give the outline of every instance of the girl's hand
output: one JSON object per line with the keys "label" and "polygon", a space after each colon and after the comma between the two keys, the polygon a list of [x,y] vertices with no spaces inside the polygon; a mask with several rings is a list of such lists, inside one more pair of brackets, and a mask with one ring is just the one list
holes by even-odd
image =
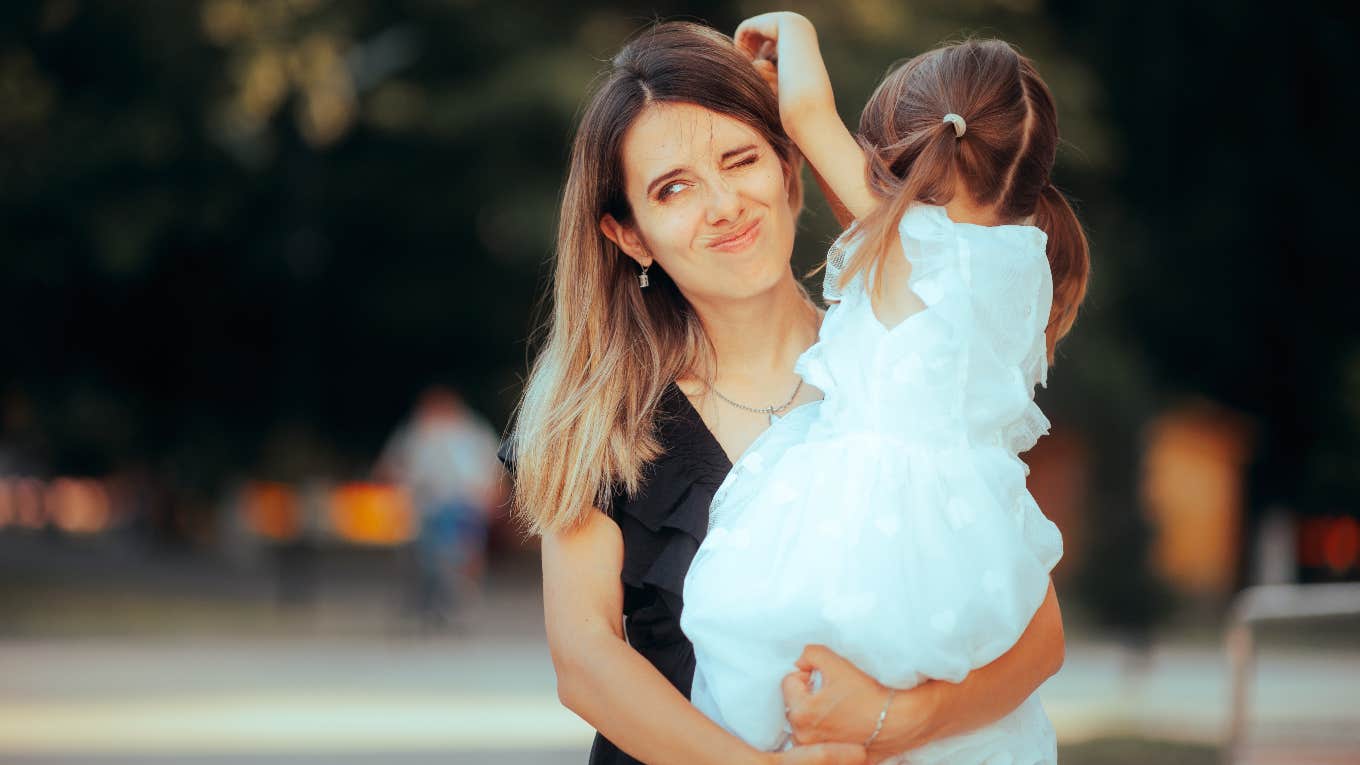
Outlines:
{"label": "girl's hand", "polygon": [[778,47],[780,16],[797,15],[784,12],[771,12],[752,17],[741,23],[734,34],[734,41],[737,47],[750,58],[757,71],[776,96],[778,96]]}
{"label": "girl's hand", "polygon": [[751,17],[740,24],[734,34],[734,41],[738,49],[751,58],[759,73],[781,99],[781,111],[787,106],[790,99],[805,101],[815,99],[834,105],[834,100],[821,58],[814,27],[805,17],[793,12],[773,12]]}
{"label": "girl's hand", "polygon": [[[784,677],[782,688],[794,741],[799,744],[830,742],[864,743],[873,732],[880,713],[889,699],[889,690],[848,661],[825,646],[808,645],[796,664],[797,670]],[[928,701],[926,685],[914,689],[896,691],[887,715],[899,723],[908,720],[919,721],[923,727],[927,719]],[[874,762],[907,749],[884,750],[880,740],[868,748],[869,761]],[[815,691],[812,687],[812,675],[814,671],[820,674],[821,684]]]}
{"label": "girl's hand", "polygon": [[862,765],[867,762],[865,749],[858,745],[830,743],[807,746],[799,746],[773,756],[772,762],[776,765]]}
{"label": "girl's hand", "polygon": [[735,32],[733,38],[738,48],[754,60],[773,58],[773,53],[777,48],[781,22],[791,22],[796,19],[808,24],[806,19],[798,14],[790,12],[770,12],[751,17],[741,23]]}
{"label": "girl's hand", "polygon": [[782,126],[804,157],[810,162],[839,219],[861,218],[877,207],[878,199],[867,187],[865,158],[862,149],[841,120],[837,111],[833,89],[820,50],[815,28],[804,16],[790,12],[777,12],[759,15],[743,21],[734,34],[736,47],[752,58],[759,73],[775,92]]}
{"label": "girl's hand", "polygon": [[777,99],[779,94],[777,65],[774,61],[765,58],[761,58],[753,61],[752,63],[758,73],[770,89]]}

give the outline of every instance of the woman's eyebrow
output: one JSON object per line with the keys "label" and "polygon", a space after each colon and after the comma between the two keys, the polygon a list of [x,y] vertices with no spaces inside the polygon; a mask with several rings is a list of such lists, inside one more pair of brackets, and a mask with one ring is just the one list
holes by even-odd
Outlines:
{"label": "woman's eyebrow", "polygon": [[655,187],[675,177],[680,175],[684,172],[684,168],[675,168],[652,180],[647,187],[646,193],[649,197]]}
{"label": "woman's eyebrow", "polygon": [[727,151],[722,155],[721,159],[724,163],[729,159],[757,148],[756,144],[749,144],[739,148]]}

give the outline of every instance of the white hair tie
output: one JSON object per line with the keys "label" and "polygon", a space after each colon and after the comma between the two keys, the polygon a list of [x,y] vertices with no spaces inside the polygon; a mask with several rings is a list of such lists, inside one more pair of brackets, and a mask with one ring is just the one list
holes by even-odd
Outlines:
{"label": "white hair tie", "polygon": [[953,113],[949,113],[943,116],[943,123],[952,123],[953,125],[956,138],[960,138],[965,134],[966,128],[966,122],[960,115]]}

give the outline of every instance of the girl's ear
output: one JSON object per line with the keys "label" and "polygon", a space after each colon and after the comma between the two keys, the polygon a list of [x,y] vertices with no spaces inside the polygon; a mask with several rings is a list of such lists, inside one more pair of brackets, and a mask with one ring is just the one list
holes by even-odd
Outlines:
{"label": "girl's ear", "polygon": [[620,224],[611,214],[604,214],[599,223],[600,229],[604,236],[614,243],[628,256],[644,267],[650,266],[653,261],[640,237],[632,228]]}

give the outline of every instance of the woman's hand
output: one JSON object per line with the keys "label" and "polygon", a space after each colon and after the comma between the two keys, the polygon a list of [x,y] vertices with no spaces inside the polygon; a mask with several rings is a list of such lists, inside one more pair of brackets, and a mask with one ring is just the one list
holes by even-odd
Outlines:
{"label": "woman's hand", "polygon": [[799,746],[787,751],[773,755],[771,762],[777,765],[862,765],[867,762],[865,749],[861,746],[848,744],[829,743],[807,746]]}
{"label": "woman's hand", "polygon": [[[1065,644],[1061,614],[1055,592],[1050,582],[1047,595],[1016,644],[988,665],[974,669],[959,684],[930,679],[908,690],[895,691],[880,734],[867,749],[870,762],[915,749],[938,739],[964,734],[1004,718],[1028,698],[1062,666]],[[797,670],[784,678],[782,689],[796,743],[837,742],[862,743],[871,735],[889,691],[838,654],[823,646],[808,646],[796,664]],[[812,672],[819,673],[822,682],[815,691],[811,686]]]}
{"label": "woman's hand", "polygon": [[[825,742],[864,742],[873,734],[880,714],[890,697],[889,690],[831,649],[821,645],[808,645],[796,663],[797,670],[784,677],[782,689],[795,742],[801,744],[813,744]],[[907,720],[926,720],[924,706],[929,700],[923,688],[895,691],[888,713],[898,725]],[[880,746],[870,745],[867,752],[870,763],[905,750],[885,750]],[[820,674],[820,686],[813,690],[812,672]]]}

